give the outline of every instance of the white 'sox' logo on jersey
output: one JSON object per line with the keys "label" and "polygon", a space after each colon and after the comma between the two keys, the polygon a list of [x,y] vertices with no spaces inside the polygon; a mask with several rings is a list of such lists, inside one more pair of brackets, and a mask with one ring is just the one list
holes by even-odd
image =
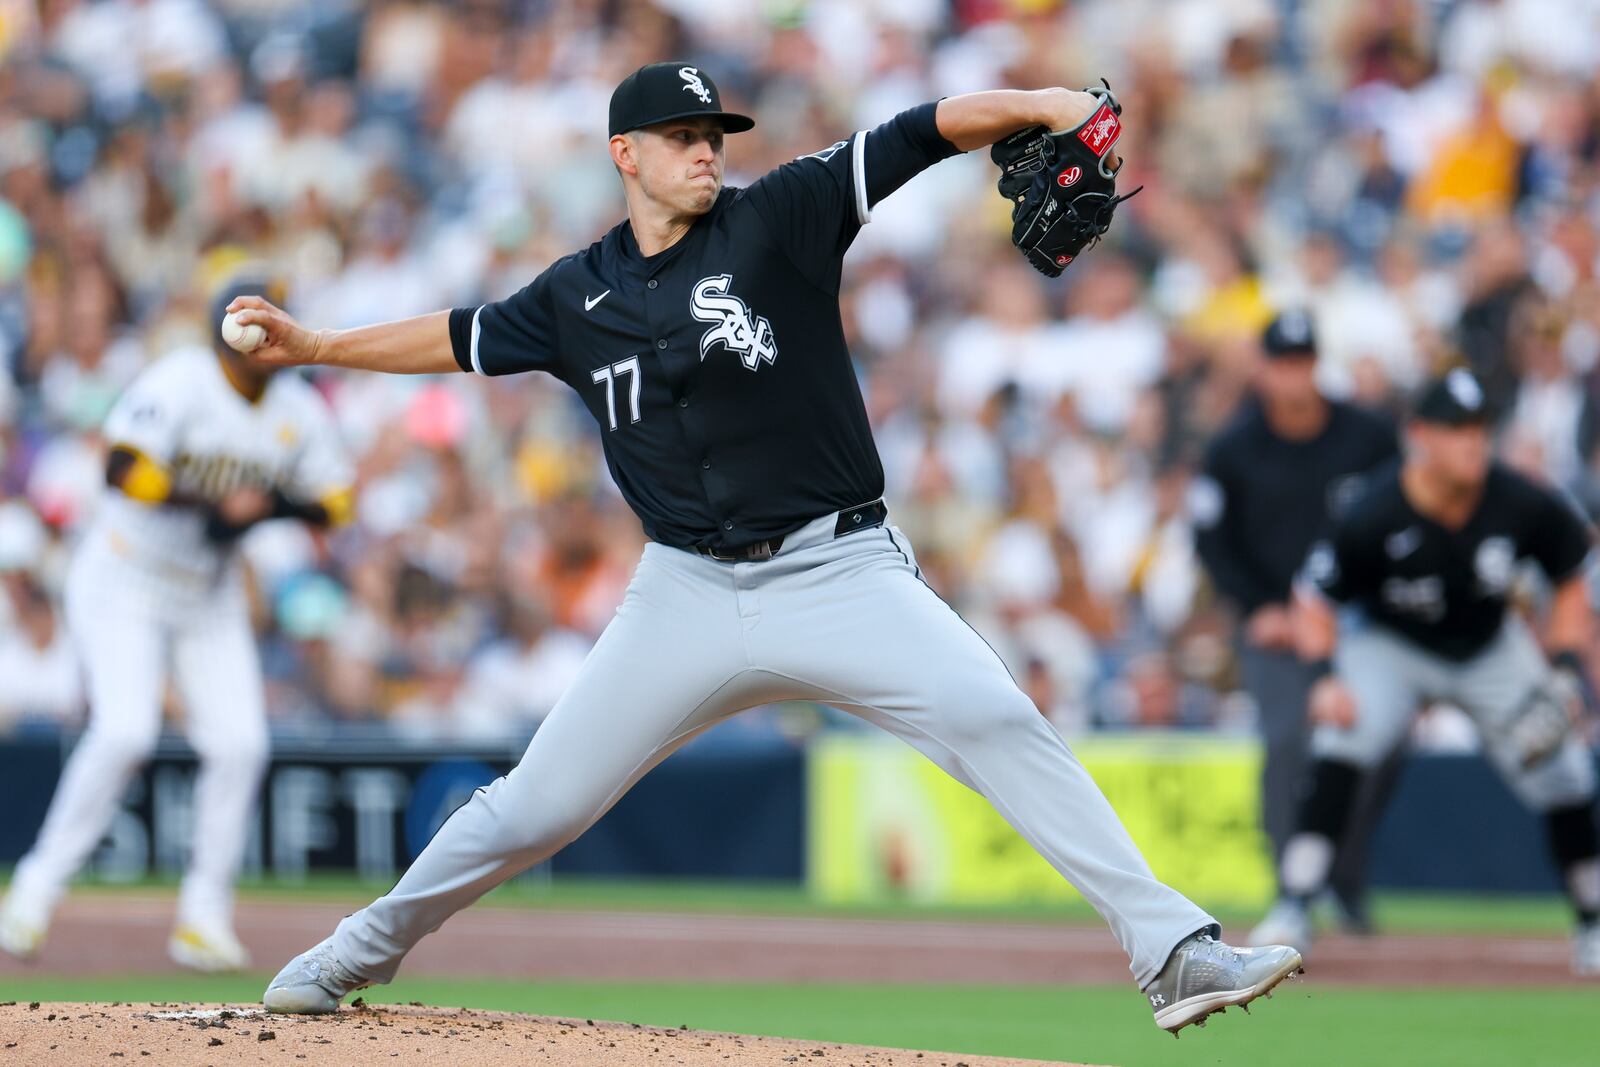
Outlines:
{"label": "white 'sox' logo on jersey", "polygon": [[682,90],[694,93],[703,104],[711,104],[711,94],[700,77],[697,68],[687,66],[679,69],[679,75],[686,83]]}
{"label": "white 'sox' logo on jersey", "polygon": [[729,292],[732,281],[732,274],[721,274],[707,277],[696,283],[692,291],[691,314],[695,320],[716,324],[704,333],[699,344],[700,357],[703,362],[712,346],[719,343],[738,355],[746,368],[755,372],[763,360],[769,364],[775,362],[777,350],[768,318],[754,315],[743,300]]}

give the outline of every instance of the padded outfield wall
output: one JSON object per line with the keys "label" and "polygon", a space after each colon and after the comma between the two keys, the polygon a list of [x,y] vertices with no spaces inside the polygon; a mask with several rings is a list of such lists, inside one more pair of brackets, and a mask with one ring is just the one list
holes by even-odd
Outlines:
{"label": "padded outfield wall", "polygon": [[[844,903],[899,900],[982,905],[1071,898],[1074,892],[983,801],[896,740],[868,732],[824,733],[806,745],[735,722],[699,738],[650,774],[589,832],[531,876],[558,874],[804,883],[822,900]],[[377,882],[392,881],[457,805],[514,763],[526,741],[463,747],[365,734],[279,738],[247,852],[249,870],[290,878],[312,871],[352,871]],[[1104,789],[1159,875],[1209,906],[1259,907],[1271,893],[1270,868],[1255,817],[1260,756],[1253,741],[1185,735],[1080,738],[1073,748]],[[1559,887],[1544,855],[1542,828],[1509,795],[1481,758],[1470,756],[1417,756],[1408,765],[1376,838],[1370,871],[1375,886],[1460,891],[1553,892]],[[193,755],[180,738],[163,738],[158,757],[130,788],[110,834],[91,862],[96,876],[117,881],[177,872],[188,853]],[[73,739],[46,732],[0,739],[0,788],[9,816],[0,822],[0,867],[15,863],[36,832]]]}

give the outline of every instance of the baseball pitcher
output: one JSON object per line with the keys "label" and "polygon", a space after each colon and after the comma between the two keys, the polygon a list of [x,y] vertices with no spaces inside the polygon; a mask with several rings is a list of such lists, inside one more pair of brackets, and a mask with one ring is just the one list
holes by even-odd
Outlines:
{"label": "baseball pitcher", "polygon": [[883,474],[844,337],[838,298],[843,255],[880,200],[939,159],[996,142],[1017,245],[1044,274],[1056,274],[1107,227],[1114,206],[1118,109],[1108,91],[985,92],[928,103],[780,167],[744,188],[723,188],[724,135],[752,128],[752,119],[723,110],[714,80],[691,63],[656,63],[625,78],[610,100],[610,153],[624,187],[630,217],[593,245],[559,261],[507,300],[357,330],[311,332],[263,300],[237,300],[241,320],[266,327],[269,359],[406,373],[552,374],[576,390],[596,422],[612,476],[651,539],[614,619],[516,767],[454,813],[390,893],[342,922],[332,936],[288,964],[263,995],[274,1012],[331,1012],[353,988],[391,980],[408,950],[457,911],[577,837],[649,770],[695,734],[747,707],[793,698],[834,704],[899,736],[989,800],[1106,917],[1162,1027],[1174,1031],[1223,1007],[1253,1000],[1301,965],[1294,949],[1236,950],[1221,943],[1213,917],[1155,878],[1096,785],[981,638],[923,583],[907,538],[886,520]]}

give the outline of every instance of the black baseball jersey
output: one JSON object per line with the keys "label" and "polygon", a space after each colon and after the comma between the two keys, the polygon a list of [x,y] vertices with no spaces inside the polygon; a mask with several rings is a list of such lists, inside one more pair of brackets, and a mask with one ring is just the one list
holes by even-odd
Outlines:
{"label": "black baseball jersey", "polygon": [[1303,441],[1284,439],[1273,432],[1258,400],[1251,398],[1208,448],[1202,473],[1191,486],[1191,514],[1196,530],[1196,549],[1216,586],[1247,614],[1265,604],[1286,602],[1293,581],[1314,541],[1325,534],[1328,519],[1356,490],[1359,475],[1397,456],[1397,432],[1394,423],[1377,413],[1341,402],[1331,402],[1328,420],[1320,435]]}
{"label": "black baseball jersey", "polygon": [[1358,604],[1369,617],[1435,653],[1457,661],[1469,659],[1488,645],[1503,623],[1518,561],[1532,559],[1552,583],[1561,583],[1579,572],[1592,544],[1588,526],[1560,496],[1499,464],[1492,464],[1478,508],[1460,530],[1450,530],[1417,513],[1404,496],[1398,462],[1373,475],[1346,512],[1334,520],[1330,538],[1314,547],[1307,563],[1307,577],[1330,599]]}
{"label": "black baseball jersey", "polygon": [[585,250],[559,260],[522,290],[503,301],[451,312],[452,344],[462,369],[490,375],[546,370],[577,390],[601,429],[610,473],[652,539],[669,545],[730,550],[788,533],[824,514],[875,500],[883,494],[883,474],[842,327],[838,297],[843,256],[876,203],[928,165],[957,152],[937,131],[933,104],[923,104],[879,127],[783,165],[744,188],[728,188],[677,244],[653,256],[642,255],[627,221]]}

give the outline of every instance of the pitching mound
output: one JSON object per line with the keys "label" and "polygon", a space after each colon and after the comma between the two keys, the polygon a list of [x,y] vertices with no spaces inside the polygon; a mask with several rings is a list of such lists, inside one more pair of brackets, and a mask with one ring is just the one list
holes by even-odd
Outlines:
{"label": "pitching mound", "polygon": [[649,1067],[757,1067],[804,1063],[864,1067],[1045,1067],[1045,1062],[819,1043],[584,1020],[564,1020],[505,1013],[422,1007],[369,1007],[360,1002],[331,1017],[270,1016],[258,1006],[175,1004],[0,1004],[0,1063],[69,1065],[125,1062],[178,1067],[242,1064],[326,1065],[389,1064],[483,1067],[510,1065]]}

